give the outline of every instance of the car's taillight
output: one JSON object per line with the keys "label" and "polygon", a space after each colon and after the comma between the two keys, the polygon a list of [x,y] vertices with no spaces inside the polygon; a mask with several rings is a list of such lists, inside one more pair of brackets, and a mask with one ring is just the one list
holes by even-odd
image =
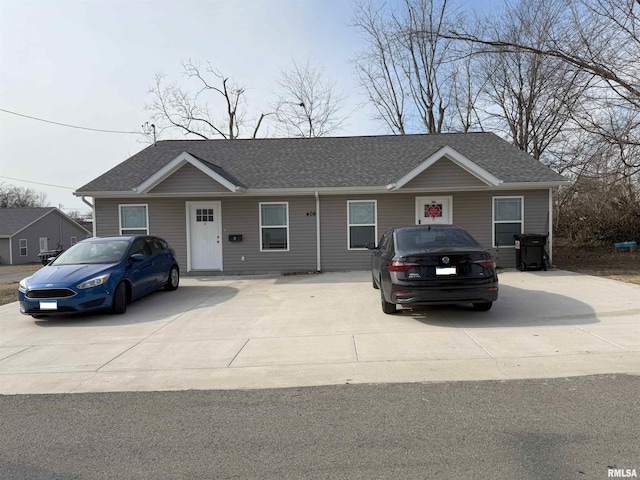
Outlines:
{"label": "car's taillight", "polygon": [[389,261],[387,265],[389,271],[396,272],[403,272],[407,271],[413,267],[418,267],[419,265],[418,263],[398,261]]}
{"label": "car's taillight", "polygon": [[475,264],[478,264],[486,268],[495,268],[496,266],[495,261],[492,259],[484,259],[480,260],[476,260],[472,262]]}

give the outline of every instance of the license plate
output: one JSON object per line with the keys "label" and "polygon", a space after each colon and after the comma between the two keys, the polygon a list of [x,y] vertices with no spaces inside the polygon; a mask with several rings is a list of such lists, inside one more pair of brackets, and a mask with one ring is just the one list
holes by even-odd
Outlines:
{"label": "license plate", "polygon": [[436,267],[436,275],[455,275],[457,274],[457,270],[455,266],[451,267]]}
{"label": "license plate", "polygon": [[57,310],[57,301],[53,300],[54,301],[41,301],[39,302],[40,306],[40,310]]}

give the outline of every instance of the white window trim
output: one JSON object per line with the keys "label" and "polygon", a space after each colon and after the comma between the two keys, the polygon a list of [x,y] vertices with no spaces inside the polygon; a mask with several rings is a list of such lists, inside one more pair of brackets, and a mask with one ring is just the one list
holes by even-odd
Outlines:
{"label": "white window trim", "polygon": [[512,195],[510,196],[493,196],[492,199],[492,248],[515,248],[515,244],[509,245],[503,245],[499,247],[496,246],[495,225],[499,223],[516,223],[512,220],[498,221],[495,220],[495,210],[496,206],[495,201],[497,199],[520,199],[521,207],[521,212],[520,214],[521,218],[520,222],[521,226],[520,231],[521,235],[524,231],[524,224],[525,220],[524,213],[524,196],[516,196]]}
{"label": "white window trim", "polygon": [[[367,250],[367,248],[351,248],[350,235],[350,230],[352,226],[374,226],[374,243],[376,242],[378,237],[377,222],[377,200],[348,200],[347,203],[347,250],[352,251],[360,251]],[[350,221],[350,207],[349,209],[351,203],[371,203],[374,202],[374,223],[370,224],[351,224]]]}
{"label": "white window trim", "polygon": [[[290,252],[290,240],[289,217],[289,202],[285,201],[281,202],[273,201],[275,202],[259,202],[259,244],[260,252]],[[263,249],[262,234],[263,228],[286,228],[287,249]],[[262,205],[285,205],[286,211],[286,225],[274,225],[262,226]]]}
{"label": "white window trim", "polygon": [[[118,204],[119,222],[119,229],[120,235],[124,235],[122,230],[140,230],[137,234],[144,235],[149,235],[149,211],[148,204]],[[146,223],[146,229],[141,229],[143,228],[138,229],[126,228],[126,229],[122,227],[122,207],[145,207]]]}
{"label": "white window trim", "polygon": [[[28,256],[28,243],[27,239],[19,239],[19,253],[21,257]],[[24,248],[25,253],[23,255],[22,250]],[[24,247],[22,247],[22,242],[24,242]]]}

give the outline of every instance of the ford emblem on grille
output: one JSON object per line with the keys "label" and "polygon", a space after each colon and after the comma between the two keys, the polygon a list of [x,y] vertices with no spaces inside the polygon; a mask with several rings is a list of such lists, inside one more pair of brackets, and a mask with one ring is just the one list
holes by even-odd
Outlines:
{"label": "ford emblem on grille", "polygon": [[442,259],[443,264],[449,264],[450,260],[449,257],[445,256]]}

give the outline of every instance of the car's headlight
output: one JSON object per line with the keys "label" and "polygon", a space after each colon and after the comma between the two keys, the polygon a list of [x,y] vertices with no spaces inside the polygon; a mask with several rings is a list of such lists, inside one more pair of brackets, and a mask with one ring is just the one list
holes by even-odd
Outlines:
{"label": "car's headlight", "polygon": [[25,292],[26,292],[28,288],[27,286],[27,282],[30,277],[26,277],[19,282],[19,286],[18,290],[24,293]]}
{"label": "car's headlight", "polygon": [[85,281],[77,285],[78,290],[79,289],[84,289],[94,287],[105,283],[109,277],[111,275],[109,274],[105,274]]}

